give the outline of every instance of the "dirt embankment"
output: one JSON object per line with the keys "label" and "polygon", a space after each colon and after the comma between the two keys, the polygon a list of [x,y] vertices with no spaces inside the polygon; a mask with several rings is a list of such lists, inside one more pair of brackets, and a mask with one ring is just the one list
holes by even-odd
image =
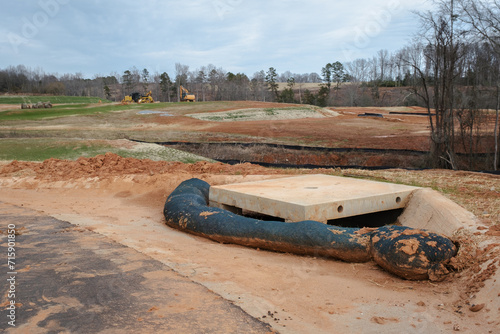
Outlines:
{"label": "dirt embankment", "polygon": [[371,150],[343,149],[334,149],[312,148],[302,147],[290,148],[286,146],[279,146],[262,144],[232,143],[185,143],[180,142],[168,146],[219,161],[226,161],[251,162],[255,163],[291,166],[300,166],[304,165],[323,166],[330,168],[335,167],[357,166],[372,167],[417,168],[426,166],[427,156],[421,152],[380,150]]}
{"label": "dirt embankment", "polygon": [[[374,331],[418,333],[437,332],[494,333],[499,329],[500,296],[498,289],[500,249],[498,221],[484,215],[475,235],[466,233],[458,237],[463,262],[453,264],[457,270],[443,282],[437,283],[405,281],[389,274],[372,263],[353,264],[325,259],[282,254],[217,243],[176,231],[165,225],[162,210],[166,198],[181,181],[197,176],[213,185],[280,177],[303,173],[322,173],[357,176],[376,176],[394,181],[401,177],[408,181],[417,179],[448,183],[474,179],[474,184],[464,184],[460,191],[464,204],[468,191],[486,208],[495,199],[490,195],[500,190],[500,180],[481,174],[445,171],[414,172],[397,170],[372,173],[353,170],[287,170],[269,169],[249,164],[230,166],[224,164],[201,162],[194,164],[128,159],[111,154],[90,158],[81,158],[75,161],[48,160],[42,163],[14,162],[0,164],[0,201],[31,208],[99,233],[119,243],[137,250],[163,263],[192,280],[201,284],[234,303],[253,316],[271,324],[275,330],[285,333],[311,332],[320,333],[345,333]],[[489,195],[483,195],[478,189],[485,184],[490,190]]]}

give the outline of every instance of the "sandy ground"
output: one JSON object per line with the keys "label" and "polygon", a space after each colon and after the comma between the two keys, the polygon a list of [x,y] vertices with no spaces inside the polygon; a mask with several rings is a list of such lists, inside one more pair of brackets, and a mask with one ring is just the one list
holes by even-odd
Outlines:
{"label": "sandy ground", "polygon": [[165,225],[162,210],[165,199],[180,182],[196,176],[214,185],[287,176],[299,171],[286,172],[248,165],[231,166],[201,162],[193,165],[125,159],[112,155],[88,159],[82,158],[75,162],[51,160],[42,163],[0,163],[0,201],[37,210],[42,213],[96,232],[161,262],[193,281],[201,284],[223,297],[233,302],[254,317],[268,323],[280,333],[434,333],[462,332],[467,333],[498,333],[500,326],[500,290],[498,282],[499,239],[497,226],[481,226],[482,233],[468,240],[477,243],[478,251],[470,246],[470,262],[463,271],[451,274],[444,282],[407,281],[388,274],[372,262],[357,264],[346,263],[329,259],[297,256],[270,252],[214,242],[169,228]]}
{"label": "sandy ground", "polygon": [[210,121],[230,122],[237,121],[260,121],[265,120],[269,121],[314,118],[334,117],[340,115],[339,114],[331,110],[324,108],[311,108],[281,109],[277,108],[273,109],[253,108],[247,109],[239,109],[230,111],[220,112],[189,114],[184,115],[201,120]]}

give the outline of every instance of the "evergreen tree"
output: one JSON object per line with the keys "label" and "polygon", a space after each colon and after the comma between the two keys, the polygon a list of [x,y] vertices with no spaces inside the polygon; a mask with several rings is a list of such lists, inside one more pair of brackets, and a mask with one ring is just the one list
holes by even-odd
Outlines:
{"label": "evergreen tree", "polygon": [[279,94],[278,89],[279,85],[276,81],[278,75],[277,75],[276,71],[277,70],[272,67],[271,66],[266,74],[266,75],[265,79],[268,86],[268,88],[272,93],[276,101],[279,100]]}
{"label": "evergreen tree", "polygon": [[123,75],[122,77],[122,81],[125,86],[126,90],[130,93],[131,93],[130,90],[132,90],[134,82],[133,81],[133,76],[130,70],[126,70]]}
{"label": "evergreen tree", "polygon": [[327,63],[322,69],[322,73],[323,79],[322,79],[328,89],[328,91],[330,91],[332,79],[332,65],[331,63]]}
{"label": "evergreen tree", "polygon": [[332,81],[336,83],[336,87],[335,88],[336,90],[340,89],[340,84],[346,82],[347,80],[348,75],[347,75],[345,70],[343,64],[337,61],[338,62],[336,62],[332,64],[328,64],[330,65]]}
{"label": "evergreen tree", "polygon": [[149,82],[150,74],[149,76],[149,71],[145,68],[144,68],[141,74],[143,85],[143,89],[145,93],[148,91]]}

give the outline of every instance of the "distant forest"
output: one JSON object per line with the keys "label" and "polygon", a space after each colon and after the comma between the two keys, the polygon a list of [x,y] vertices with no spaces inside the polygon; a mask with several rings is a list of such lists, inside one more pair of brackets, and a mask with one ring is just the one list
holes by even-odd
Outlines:
{"label": "distant forest", "polygon": [[500,72],[500,0],[433,0],[435,6],[432,11],[418,13],[421,24],[420,32],[410,44],[395,52],[380,50],[369,59],[358,59],[345,63],[336,61],[326,64],[318,64],[319,73],[296,74],[289,71],[278,74],[274,67],[257,72],[250,76],[243,73],[233,73],[210,64],[193,70],[187,65],[175,63],[175,73],[150,73],[148,69],[133,68],[106,76],[96,76],[92,79],[84,78],[80,73],[59,75],[45,73],[42,69],[31,69],[21,65],[8,67],[0,70],[0,93],[15,94],[41,94],[83,96],[96,96],[120,102],[124,95],[137,91],[141,93],[152,91],[155,101],[178,102],[178,88],[182,85],[195,94],[197,101],[236,100],[249,100],[312,104],[320,106],[421,106],[428,110],[433,162],[435,167],[456,168],[456,154],[459,144],[473,159],[473,154],[486,151],[494,154],[492,166],[497,169],[499,165],[499,142]]}
{"label": "distant forest", "polygon": [[[0,93],[9,94],[38,94],[80,96],[94,96],[119,102],[125,95],[135,92],[145,93],[151,90],[156,101],[176,102],[178,97],[178,86],[183,85],[196,95],[198,101],[236,100],[248,100],[314,104],[324,106],[375,106],[416,105],[425,106],[425,102],[414,89],[425,79],[428,87],[433,86],[436,81],[432,58],[427,53],[432,52],[431,45],[417,42],[391,54],[385,48],[369,59],[358,59],[343,64],[337,61],[324,65],[319,72],[299,74],[288,71],[278,74],[275,68],[259,71],[250,76],[243,73],[234,73],[211,64],[193,70],[187,65],[175,63],[175,74],[152,72],[145,68],[141,70],[134,67],[121,73],[114,72],[106,76],[96,75],[92,78],[86,78],[80,73],[58,75],[44,72],[42,68],[31,69],[23,65],[9,66],[0,70]],[[483,108],[493,108],[496,102],[496,89],[499,78],[499,55],[491,44],[483,41],[470,40],[461,42],[457,61],[454,68],[454,82],[460,92],[461,98],[467,98],[471,93],[481,95],[479,102]]]}
{"label": "distant forest", "polygon": [[[32,69],[22,65],[9,66],[0,70],[0,93],[9,94],[38,94],[80,96],[93,96],[120,102],[124,95],[134,92],[146,93],[151,90],[156,101],[171,102],[178,102],[178,88],[180,84],[196,95],[197,101],[247,100],[313,104],[323,106],[384,106],[407,105],[425,106],[427,101],[419,94],[424,82],[429,90],[439,80],[433,52],[437,52],[430,43],[425,43],[421,40],[392,53],[383,49],[371,58],[354,60],[343,64],[337,61],[323,65],[319,72],[299,74],[286,71],[279,75],[274,67],[257,72],[250,76],[244,73],[234,73],[211,64],[193,70],[187,65],[175,63],[175,73],[152,73],[146,68],[140,70],[134,67],[121,73],[114,72],[106,76],[96,75],[92,78],[86,78],[80,73],[58,75],[44,72],[42,68]],[[499,78],[499,55],[493,44],[482,40],[468,39],[457,42],[453,67],[453,81],[457,96],[462,101],[470,101],[471,96],[479,96],[476,100],[480,108],[494,108],[496,103],[496,94]]]}

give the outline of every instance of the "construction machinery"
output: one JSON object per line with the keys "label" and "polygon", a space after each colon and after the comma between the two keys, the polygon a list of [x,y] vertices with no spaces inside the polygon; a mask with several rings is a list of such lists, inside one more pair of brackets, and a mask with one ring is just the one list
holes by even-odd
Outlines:
{"label": "construction machinery", "polygon": [[140,103],[154,103],[154,100],[152,96],[152,92],[150,90],[146,95],[142,95],[138,100],[137,102]]}
{"label": "construction machinery", "polygon": [[120,102],[123,104],[129,104],[135,102],[134,99],[135,94],[139,94],[140,95],[139,93],[133,93],[129,95],[126,95],[122,101]]}
{"label": "construction machinery", "polygon": [[181,85],[180,86],[180,101],[182,102],[186,102],[186,101],[190,102],[194,102],[195,100],[195,95],[191,94],[188,93],[190,92]]}
{"label": "construction machinery", "polygon": [[134,102],[137,103],[154,103],[154,100],[152,96],[152,92],[150,90],[147,94],[143,95],[137,92],[135,92],[129,95],[125,96],[123,100],[121,102],[124,104],[129,104]]}

